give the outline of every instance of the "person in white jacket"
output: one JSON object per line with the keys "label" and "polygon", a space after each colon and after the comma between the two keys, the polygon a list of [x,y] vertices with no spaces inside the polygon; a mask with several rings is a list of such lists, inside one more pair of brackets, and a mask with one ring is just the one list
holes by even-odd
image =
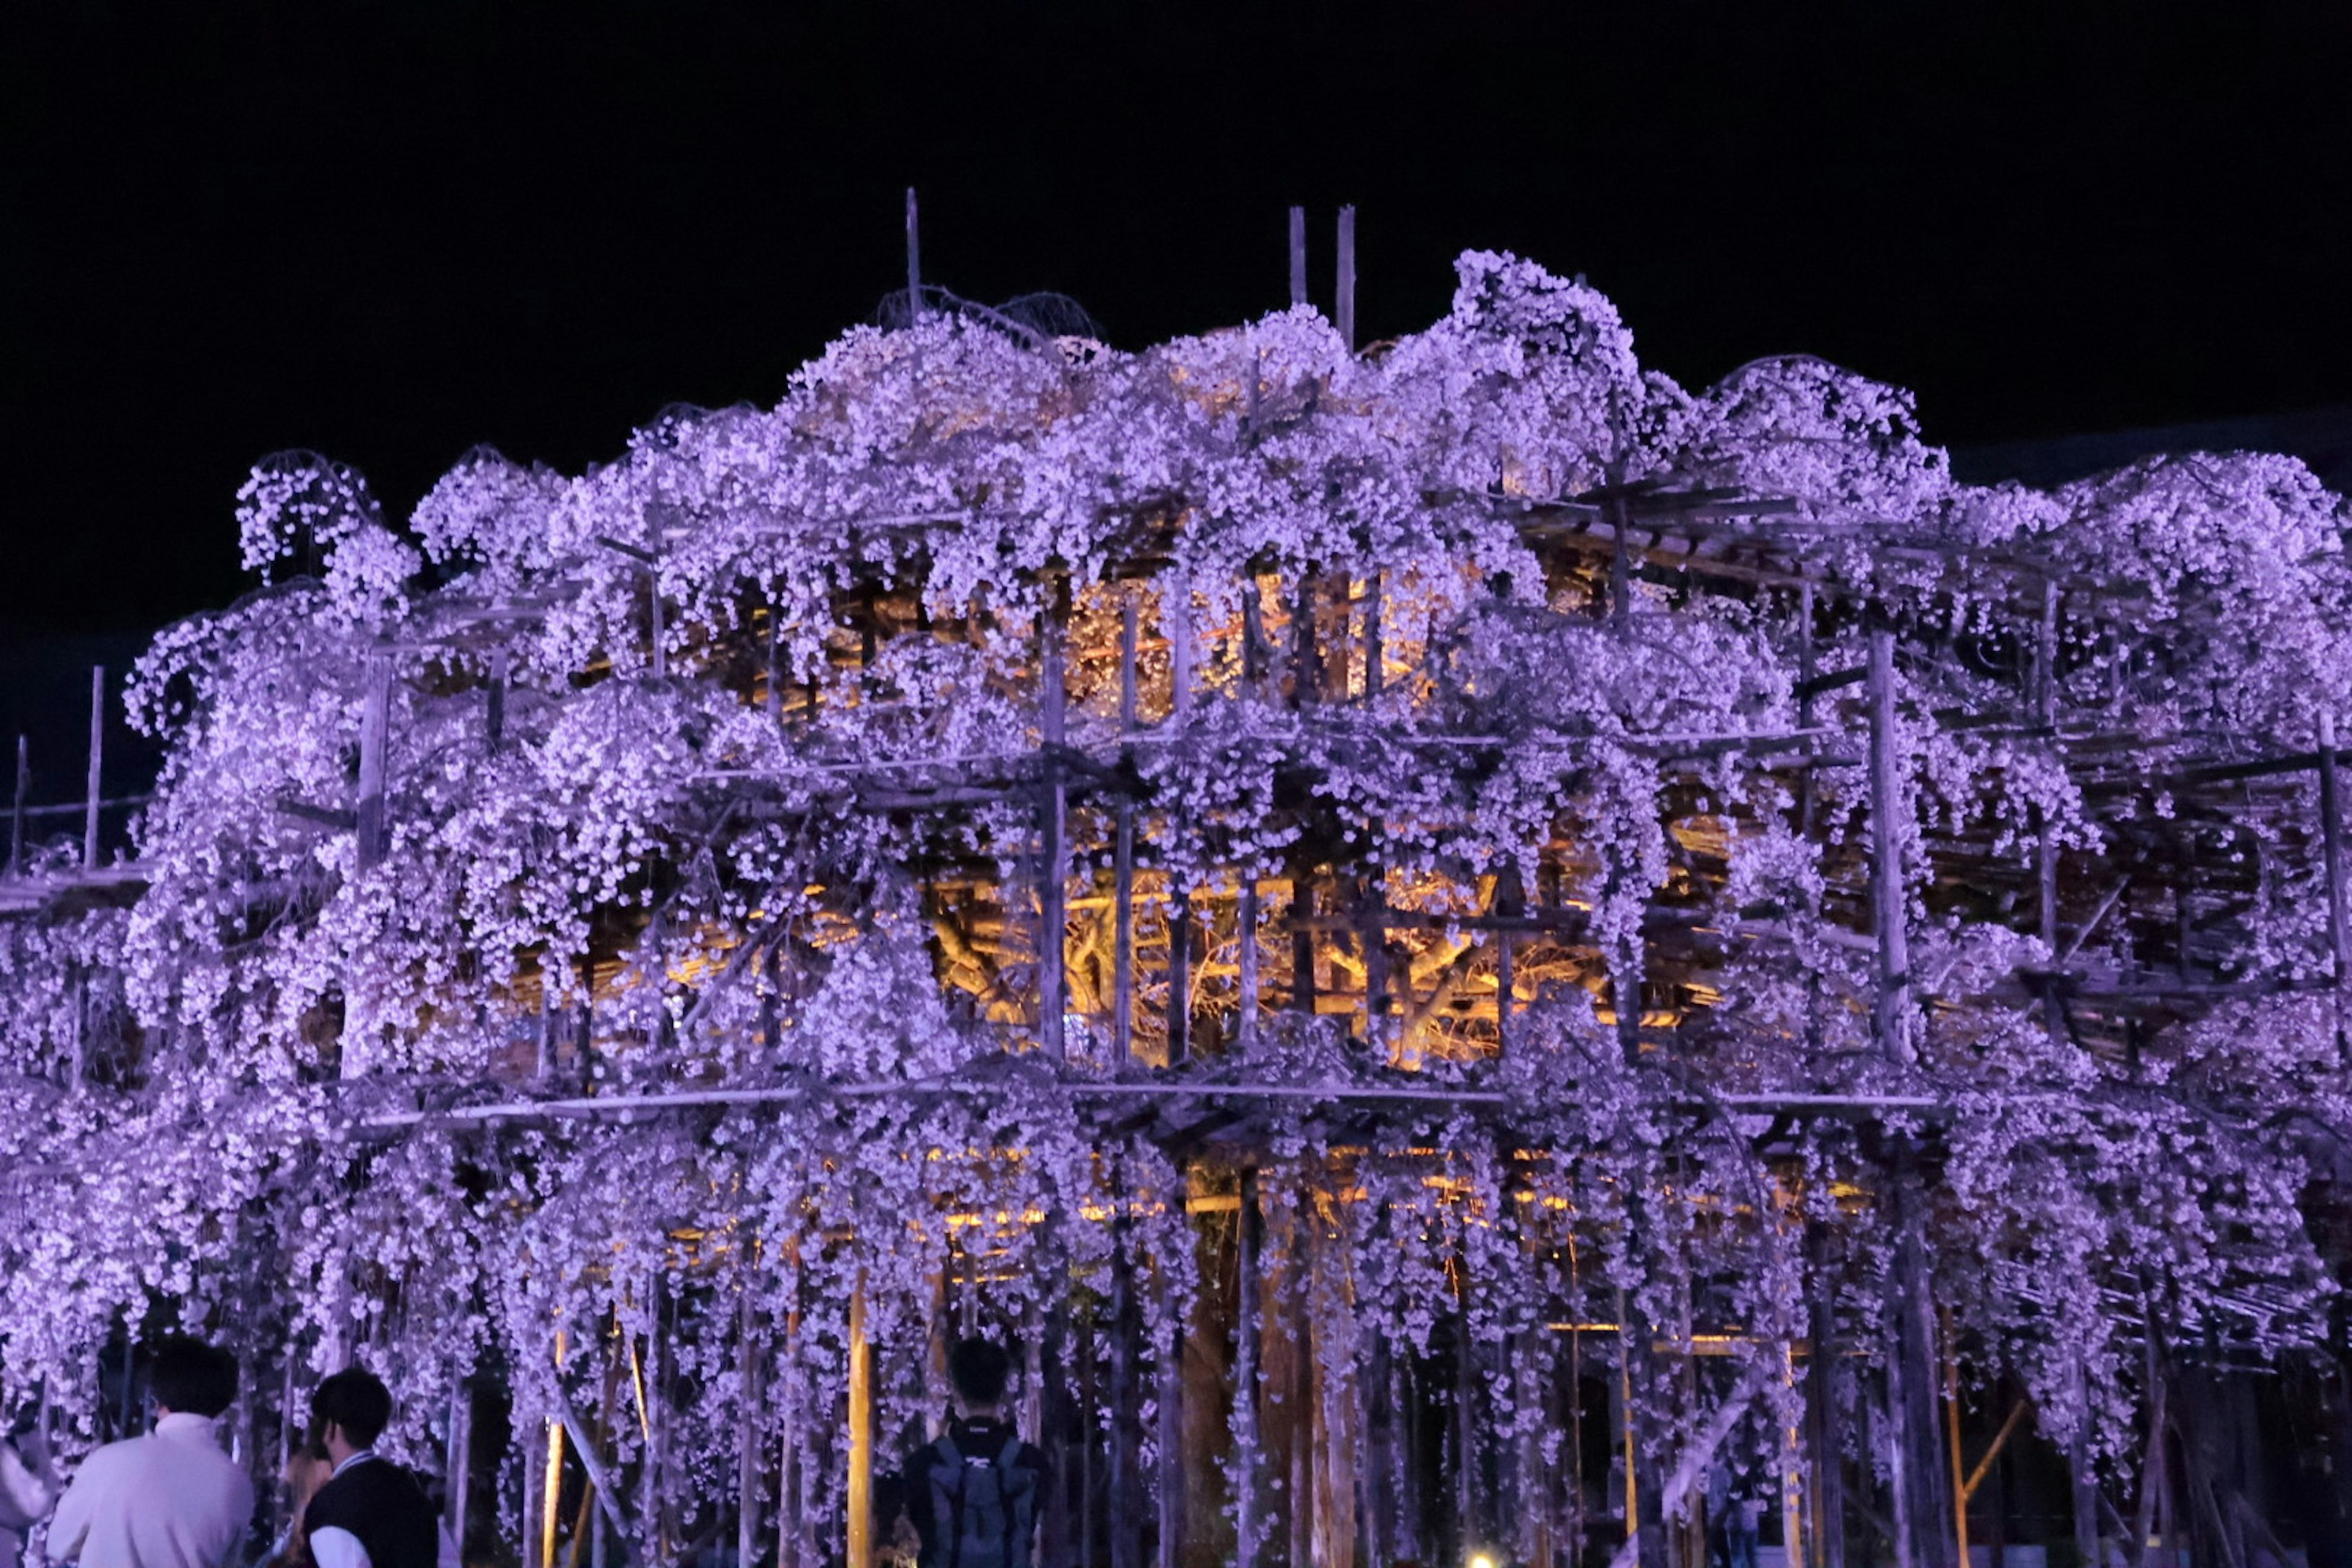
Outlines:
{"label": "person in white jacket", "polygon": [[58,1494],[37,1432],[26,1432],[18,1436],[0,1437],[0,1568],[20,1568],[27,1533],[48,1511]]}
{"label": "person in white jacket", "polygon": [[90,1454],[73,1477],[48,1527],[47,1554],[54,1563],[78,1562],[84,1568],[221,1568],[239,1555],[252,1521],[253,1489],[243,1469],[224,1453],[215,1435],[216,1419],[235,1402],[236,1365],[229,1352],[191,1338],[163,1341],[151,1362],[150,1388],[158,1414],[151,1434],[108,1445]]}

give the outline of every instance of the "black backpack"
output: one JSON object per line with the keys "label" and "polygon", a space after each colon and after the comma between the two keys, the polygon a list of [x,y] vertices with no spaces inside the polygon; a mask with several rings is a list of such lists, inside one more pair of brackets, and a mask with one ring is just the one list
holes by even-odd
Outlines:
{"label": "black backpack", "polygon": [[941,1436],[929,1447],[922,1480],[932,1493],[931,1516],[941,1530],[943,1557],[926,1557],[925,1568],[1031,1568],[1031,1545],[1036,1502],[1036,1467],[1023,1463],[1025,1445],[1010,1433],[994,1456],[963,1454],[951,1435]]}

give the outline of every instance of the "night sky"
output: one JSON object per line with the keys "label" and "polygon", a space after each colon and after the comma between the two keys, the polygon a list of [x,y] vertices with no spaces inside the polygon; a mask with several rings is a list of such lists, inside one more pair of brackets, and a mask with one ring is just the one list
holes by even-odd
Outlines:
{"label": "night sky", "polygon": [[256,456],[306,446],[360,466],[398,514],[474,443],[570,468],[607,458],[663,405],[774,400],[791,370],[902,280],[901,190],[921,187],[928,276],[982,300],[1040,289],[1074,295],[1123,346],[1238,321],[1285,302],[1284,208],[1310,206],[1317,296],[1328,299],[1332,209],[1359,204],[1365,337],[1411,331],[1444,310],[1458,249],[1504,247],[1589,279],[1620,301],[1646,361],[1696,384],[1760,353],[1805,349],[1917,389],[1930,436],[1960,444],[2352,401],[2352,25],[2340,6],[1540,5],[1462,0],[1348,8],[770,3],[530,6],[444,0],[135,7],[79,3],[16,10],[0,56],[0,647],[136,634],[239,593],[230,503]]}

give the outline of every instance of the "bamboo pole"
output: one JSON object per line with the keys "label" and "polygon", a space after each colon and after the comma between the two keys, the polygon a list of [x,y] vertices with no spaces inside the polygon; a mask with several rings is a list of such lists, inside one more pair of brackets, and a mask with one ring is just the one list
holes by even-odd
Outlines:
{"label": "bamboo pole", "polygon": [[875,1568],[874,1519],[873,1350],[866,1336],[866,1290],[862,1274],[853,1289],[849,1305],[848,1452],[846,1499],[846,1568]]}
{"label": "bamboo pole", "polygon": [[1167,916],[1167,937],[1170,952],[1167,1000],[1164,1010],[1166,1066],[1174,1067],[1189,1059],[1192,928],[1190,890],[1174,880],[1171,873],[1170,906]]}
{"label": "bamboo pole", "polygon": [[103,665],[92,666],[82,866],[94,871],[98,867],[103,753],[106,676]]}
{"label": "bamboo pole", "polygon": [[1906,898],[1902,861],[1904,843],[1902,819],[1907,816],[1895,707],[1895,640],[1891,629],[1874,628],[1869,637],[1870,768],[1872,826],[1870,876],[1878,956],[1877,1032],[1882,1048],[1895,1060],[1908,1065],[1916,1056],[1908,1036],[1909,962],[1906,924]]}

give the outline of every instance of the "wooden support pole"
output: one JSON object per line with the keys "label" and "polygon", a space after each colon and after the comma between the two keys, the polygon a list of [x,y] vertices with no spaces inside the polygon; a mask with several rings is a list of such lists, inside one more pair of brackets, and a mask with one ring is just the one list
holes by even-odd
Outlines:
{"label": "wooden support pole", "polygon": [[1188,1059],[1192,969],[1192,924],[1190,890],[1171,877],[1167,918],[1167,939],[1170,951],[1167,999],[1164,1013],[1166,1041],[1166,1065],[1173,1067]]}
{"label": "wooden support pole", "polygon": [[1376,572],[1368,579],[1367,591],[1368,597],[1364,614],[1364,648],[1362,690],[1363,700],[1369,705],[1380,695],[1384,678],[1384,573]]}
{"label": "wooden support pole", "polygon": [[1356,347],[1357,313],[1356,309],[1357,262],[1356,252],[1356,208],[1350,205],[1340,207],[1338,216],[1336,324],[1344,346],[1351,354]]}
{"label": "wooden support pole", "polygon": [[2322,706],[2316,717],[2319,754],[2319,788],[2327,904],[2327,926],[2335,994],[2336,1022],[2339,1056],[2347,1052],[2346,990],[2352,978],[2352,921],[2347,921],[2344,829],[2335,718],[2331,709]]}
{"label": "wooden support pole", "polygon": [[1314,932],[1315,898],[1313,879],[1303,868],[1293,875],[1290,910],[1292,931],[1292,980],[1291,1006],[1295,1012],[1310,1017],[1315,1015],[1317,1005]]}
{"label": "wooden support pole", "polygon": [[1610,566],[1610,616],[1612,622],[1622,626],[1630,620],[1632,613],[1631,560],[1629,509],[1621,498],[1608,502],[1607,514],[1611,521],[1613,542]]}
{"label": "wooden support pole", "polygon": [[921,288],[918,201],[915,187],[908,187],[905,196],[905,226],[908,281],[907,296],[909,324],[919,321],[924,313]]}
{"label": "wooden support pole", "polygon": [[391,666],[389,654],[376,651],[367,658],[362,721],[357,813],[357,858],[359,868],[364,872],[379,865],[386,853],[385,785]]}
{"label": "wooden support pole", "polygon": [[1066,787],[1062,753],[1066,742],[1066,716],[1065,645],[1069,610],[1069,584],[1066,575],[1055,584],[1054,603],[1043,621],[1041,661],[1042,790],[1040,803],[1039,927],[1038,942],[1042,1034],[1047,1054],[1056,1061],[1066,1057],[1067,909]]}
{"label": "wooden support pole", "polygon": [[1165,1325],[1166,1338],[1153,1347],[1157,1373],[1156,1401],[1158,1467],[1156,1568],[1183,1568],[1190,1498],[1186,1459],[1183,1364],[1187,1333],[1185,1321],[1176,1312],[1167,1261],[1158,1260],[1151,1273],[1159,1320]]}
{"label": "wooden support pole", "polygon": [[[467,1534],[471,1464],[472,1419],[472,1390],[462,1377],[453,1393],[445,1451],[446,1481],[444,1522],[462,1555]],[[278,1462],[281,1475],[286,1462],[282,1453]],[[290,1432],[290,1422],[285,1424]]]}
{"label": "wooden support pole", "polygon": [[1289,302],[1294,308],[1306,305],[1308,301],[1307,247],[1307,213],[1303,206],[1295,205],[1289,208],[1288,220]]}
{"label": "wooden support pole", "polygon": [[848,1441],[846,1495],[846,1568],[875,1568],[874,1510],[874,1424],[873,1350],[866,1336],[865,1283],[862,1275],[854,1287],[848,1313],[849,1366],[847,1399]]}
{"label": "wooden support pole", "polygon": [[1255,1043],[1261,1003],[1261,964],[1259,933],[1259,894],[1255,874],[1245,868],[1240,874],[1241,886],[1236,906],[1236,940],[1238,946],[1238,999],[1237,1040],[1244,1050]]}
{"label": "wooden support pole", "polygon": [[494,755],[502,749],[510,676],[509,653],[505,648],[491,651],[485,702],[486,750]]}
{"label": "wooden support pole", "polygon": [[1260,1174],[1251,1166],[1241,1173],[1237,1255],[1238,1299],[1234,1333],[1234,1377],[1232,1426],[1236,1461],[1233,1469],[1236,1536],[1235,1568],[1256,1568],[1263,1554],[1266,1529],[1260,1481],[1263,1437],[1259,1394],[1263,1322],[1263,1263],[1265,1227],[1260,1197]]}
{"label": "wooden support pole", "polygon": [[1811,1246],[1814,1262],[1809,1291],[1811,1353],[1806,1381],[1806,1438],[1812,1475],[1811,1494],[1816,1568],[1845,1568],[1843,1463],[1834,1383],[1841,1364],[1834,1304],[1833,1281],[1828,1277],[1829,1257],[1825,1241],[1817,1234]]}
{"label": "wooden support pole", "polygon": [[1138,1372],[1142,1354],[1140,1310],[1135,1269],[1131,1195],[1114,1161],[1108,1387],[1111,1419],[1108,1484],[1109,1568],[1145,1568],[1142,1551],[1146,1505],[1142,1467],[1141,1392]]}
{"label": "wooden support pole", "polygon": [[1869,635],[1869,745],[1872,826],[1870,876],[1878,958],[1877,1035],[1883,1050],[1895,1061],[1908,1065],[1916,1058],[1908,1032],[1910,977],[1906,921],[1906,896],[1903,868],[1905,829],[1908,810],[1897,730],[1894,633],[1878,627]]}
{"label": "wooden support pole", "polygon": [[1171,683],[1171,712],[1179,721],[1189,716],[1192,702],[1193,655],[1189,577],[1181,570],[1171,573],[1162,591],[1160,607],[1164,633],[1170,647]]}
{"label": "wooden support pole", "polygon": [[561,1497],[566,1430],[560,1419],[550,1418],[545,1424],[545,1460],[539,1520],[540,1527],[536,1562],[540,1568],[555,1568],[558,1534],[561,1521]]}
{"label": "wooden support pole", "polygon": [[95,870],[98,867],[100,802],[102,798],[102,772],[106,686],[105,668],[100,665],[92,667],[84,834],[82,862],[84,868]]}
{"label": "wooden support pole", "polygon": [[1962,1447],[1960,1394],[1957,1342],[1948,1307],[1940,1311],[1944,1362],[1944,1396],[1951,1496],[1959,1568],[1968,1568],[1969,1543],[1968,1506],[1970,1491],[1966,1477]]}
{"label": "wooden support pole", "polygon": [[1297,585],[1292,618],[1293,705],[1303,708],[1319,700],[1322,691],[1320,659],[1316,621],[1316,595],[1317,574],[1311,568],[1302,572]]}
{"label": "wooden support pole", "polygon": [[[2050,743],[2056,747],[2058,591],[2056,582],[2045,579],[2037,631],[2034,690],[2036,726],[2051,731]],[[2059,962],[2060,897],[2059,885],[2060,857],[2056,831],[2046,811],[2037,810],[2036,879],[2039,935],[2053,963]],[[2053,1040],[2064,1031],[2063,1003],[2059,990],[2053,985],[2044,1000],[2045,1026]]]}
{"label": "wooden support pole", "polygon": [[13,804],[7,869],[10,879],[21,877],[24,869],[25,835],[29,787],[28,737],[21,733],[16,737]]}
{"label": "wooden support pole", "polygon": [[[1135,969],[1134,896],[1135,851],[1135,815],[1133,800],[1122,793],[1115,808],[1113,983],[1113,1027],[1115,1060],[1123,1063],[1132,1057]],[[1138,724],[1139,682],[1139,605],[1138,595],[1130,590],[1122,598],[1120,651],[1120,723],[1122,737],[1131,737]],[[1131,747],[1123,742],[1123,763],[1131,759]]]}
{"label": "wooden support pole", "polygon": [[740,1399],[737,1486],[737,1563],[743,1566],[756,1563],[758,1540],[762,1521],[761,1488],[763,1468],[759,1418],[763,1394],[763,1360],[759,1353],[757,1332],[758,1321],[748,1266],[739,1282],[738,1373]]}

